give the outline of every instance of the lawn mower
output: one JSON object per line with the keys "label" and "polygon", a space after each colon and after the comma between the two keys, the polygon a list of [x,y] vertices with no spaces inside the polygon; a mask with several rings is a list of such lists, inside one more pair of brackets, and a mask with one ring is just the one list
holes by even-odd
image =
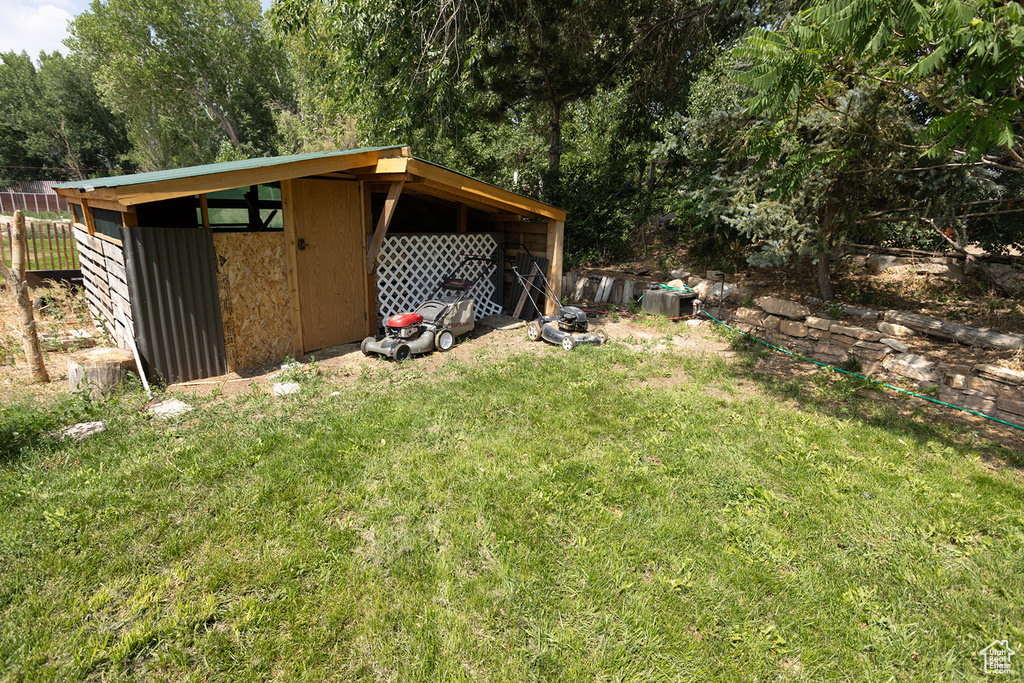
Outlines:
{"label": "lawn mower", "polygon": [[[579,344],[604,344],[608,338],[604,331],[600,330],[593,334],[588,333],[589,323],[586,312],[575,306],[563,306],[554,293],[546,277],[535,262],[531,260],[531,273],[524,276],[513,263],[510,267],[523,289],[522,299],[527,296],[539,314],[542,309],[530,290],[539,289],[542,296],[553,302],[558,311],[555,315],[547,316],[542,315],[527,324],[527,336],[532,341],[543,340],[560,346],[567,351],[571,351]],[[522,300],[514,312],[517,316],[522,306]]]}
{"label": "lawn mower", "polygon": [[[398,361],[407,360],[412,354],[422,354],[433,350],[446,351],[452,348],[456,337],[466,334],[474,329],[474,312],[475,300],[471,297],[477,284],[491,273],[494,267],[493,260],[480,256],[469,256],[463,255],[463,259],[451,274],[441,280],[433,296],[417,308],[415,312],[407,312],[391,316],[385,325],[385,336],[379,340],[372,336],[364,339],[360,348],[365,355],[380,354]],[[472,279],[464,275],[470,266],[479,266],[478,274]]]}

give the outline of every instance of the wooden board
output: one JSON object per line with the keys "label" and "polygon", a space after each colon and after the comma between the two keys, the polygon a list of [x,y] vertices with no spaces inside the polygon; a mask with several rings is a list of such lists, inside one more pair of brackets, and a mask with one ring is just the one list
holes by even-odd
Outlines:
{"label": "wooden board", "polygon": [[264,363],[282,360],[292,352],[294,329],[291,317],[285,266],[286,261],[284,235],[279,232],[262,233],[216,233],[212,236],[217,257],[217,277],[228,370],[235,371]]}
{"label": "wooden board", "polygon": [[296,251],[295,255],[300,305],[303,351],[309,351],[363,339],[367,322],[366,297],[367,282],[365,264],[366,245],[364,239],[361,202],[358,183],[312,179],[300,179],[292,182],[292,208]]}

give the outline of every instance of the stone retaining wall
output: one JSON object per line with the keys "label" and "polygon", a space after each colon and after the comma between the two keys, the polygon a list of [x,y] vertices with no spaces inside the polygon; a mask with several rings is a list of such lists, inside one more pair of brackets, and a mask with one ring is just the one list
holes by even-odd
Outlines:
{"label": "stone retaining wall", "polygon": [[[814,314],[803,304],[771,297],[762,297],[756,300],[756,307],[741,307],[723,314],[736,329],[812,359],[839,366],[856,361],[861,373],[883,381],[907,384],[918,393],[1019,425],[1024,425],[1024,373],[988,364],[959,365],[934,361],[912,351],[906,342],[911,338],[923,336],[919,331],[886,320],[901,316],[897,311],[882,312],[848,307],[844,319],[838,320],[823,314]],[[850,310],[862,313],[853,316]]]}
{"label": "stone retaining wall", "polygon": [[[825,313],[813,313],[810,307],[797,302],[770,297],[752,298],[751,288],[725,283],[723,273],[709,270],[703,278],[679,269],[667,285],[692,288],[709,309],[738,330],[814,360],[843,367],[855,360],[862,374],[906,388],[941,401],[973,410],[1024,427],[1024,373],[988,364],[953,364],[929,359],[925,345],[954,340],[980,347],[1002,349],[1024,349],[1024,337],[948,322],[916,314],[842,306],[839,320]],[[646,284],[632,278],[594,277],[568,273],[562,287],[571,303],[587,301],[628,306],[644,294]]]}

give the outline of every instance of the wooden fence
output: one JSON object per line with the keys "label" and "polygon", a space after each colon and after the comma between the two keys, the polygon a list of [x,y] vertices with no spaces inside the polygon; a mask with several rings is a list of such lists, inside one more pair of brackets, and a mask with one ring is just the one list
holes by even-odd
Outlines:
{"label": "wooden fence", "polygon": [[[80,270],[76,241],[73,237],[70,222],[41,221],[28,219],[26,225],[28,248],[26,258],[26,270]],[[11,265],[11,256],[13,221],[7,217],[0,225],[0,257],[6,265]]]}
{"label": "wooden fence", "polygon": [[51,192],[45,193],[28,193],[5,191],[0,191],[0,213],[12,213],[19,208],[24,211],[43,212],[70,212],[67,202],[62,198]]}

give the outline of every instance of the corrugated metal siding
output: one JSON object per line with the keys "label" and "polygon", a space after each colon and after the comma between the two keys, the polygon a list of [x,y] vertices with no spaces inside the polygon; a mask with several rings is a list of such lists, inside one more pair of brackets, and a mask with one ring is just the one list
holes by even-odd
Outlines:
{"label": "corrugated metal siding", "polygon": [[148,372],[155,373],[169,383],[226,374],[226,358],[216,277],[215,254],[210,234],[206,230],[191,228],[134,228],[123,228],[126,264],[137,343]]}

